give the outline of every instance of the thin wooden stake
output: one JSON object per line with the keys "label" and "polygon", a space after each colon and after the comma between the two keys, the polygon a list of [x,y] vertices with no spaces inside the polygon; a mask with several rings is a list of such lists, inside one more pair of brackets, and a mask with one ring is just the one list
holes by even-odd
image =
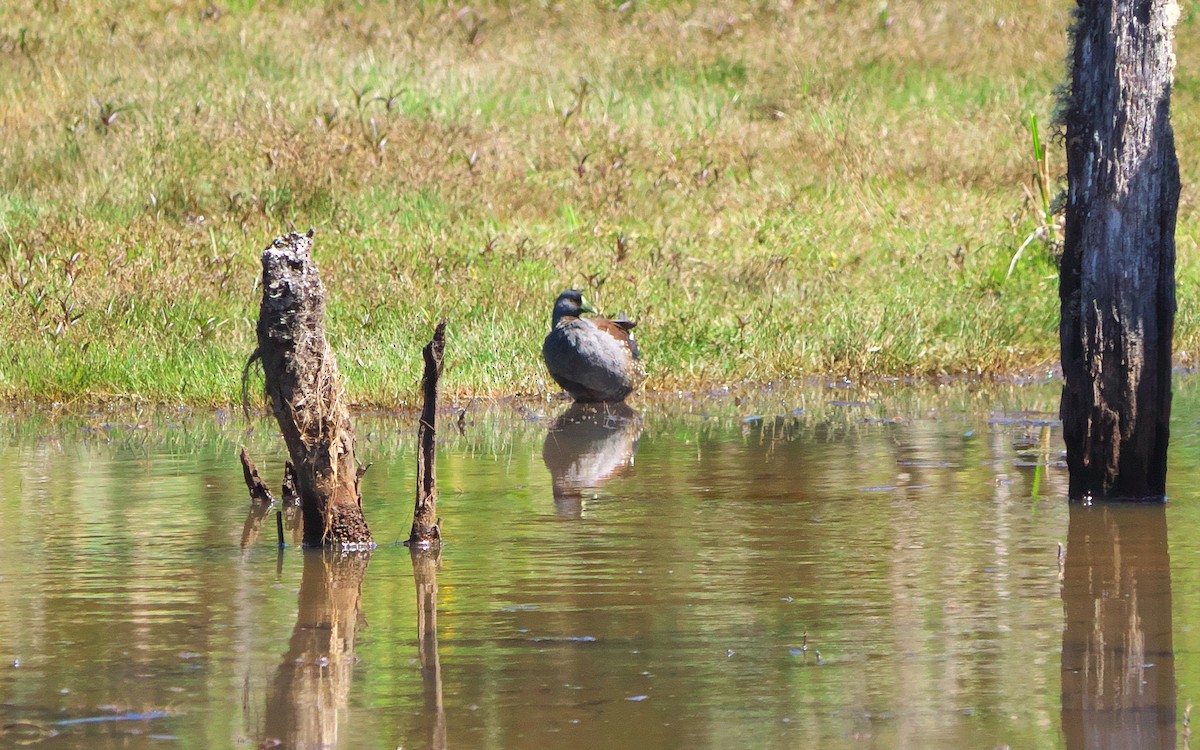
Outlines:
{"label": "thin wooden stake", "polygon": [[442,371],[444,357],[446,320],[438,322],[432,341],[423,348],[424,372],[422,380],[423,406],[418,429],[418,462],[416,498],[413,524],[407,544],[429,548],[441,546],[440,520],[437,516],[436,505],[437,496],[435,455],[436,451],[436,418],[438,382]]}

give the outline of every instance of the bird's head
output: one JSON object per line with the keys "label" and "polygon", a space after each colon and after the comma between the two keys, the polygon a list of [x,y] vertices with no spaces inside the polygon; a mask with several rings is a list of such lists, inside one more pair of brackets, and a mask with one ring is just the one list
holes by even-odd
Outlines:
{"label": "bird's head", "polygon": [[556,300],[553,310],[552,324],[556,325],[562,317],[577,317],[583,313],[594,313],[598,312],[584,300],[581,290],[570,289],[561,293]]}

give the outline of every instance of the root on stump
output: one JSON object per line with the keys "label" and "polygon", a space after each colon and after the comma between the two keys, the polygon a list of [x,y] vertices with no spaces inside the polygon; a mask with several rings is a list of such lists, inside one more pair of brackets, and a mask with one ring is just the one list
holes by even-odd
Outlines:
{"label": "root on stump", "polygon": [[241,448],[240,457],[243,468],[244,478],[250,493],[254,505],[264,505],[269,506],[275,503],[275,498],[261,478],[255,465],[245,448]]}

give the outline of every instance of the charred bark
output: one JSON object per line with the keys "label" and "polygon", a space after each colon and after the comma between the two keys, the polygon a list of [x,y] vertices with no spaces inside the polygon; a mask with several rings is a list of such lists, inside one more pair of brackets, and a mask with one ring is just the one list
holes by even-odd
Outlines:
{"label": "charred bark", "polygon": [[436,453],[436,418],[438,382],[442,371],[445,342],[445,320],[438,322],[433,338],[423,349],[424,371],[422,380],[423,406],[418,429],[418,464],[416,497],[413,523],[407,544],[428,547],[441,545],[440,520],[437,516],[436,503],[437,498],[435,457]]}
{"label": "charred bark", "polygon": [[262,253],[263,293],[257,330],[258,350],[265,373],[266,390],[289,453],[303,516],[305,546],[319,546],[326,543],[346,545],[372,545],[372,537],[362,512],[358,468],[354,448],[355,438],[346,403],[345,393],[334,354],[325,338],[325,291],[311,255],[312,231],[305,235],[293,233],[277,239]]}
{"label": "charred bark", "polygon": [[1180,183],[1169,108],[1173,66],[1173,31],[1178,12],[1176,3],[1144,0],[1080,0],[1075,30],[1071,83],[1065,116],[1068,178],[1064,250],[1060,278],[1060,342],[1064,379],[1062,410],[1072,499],[1160,499],[1164,496],[1171,389],[1171,358],[1175,310],[1174,235]]}

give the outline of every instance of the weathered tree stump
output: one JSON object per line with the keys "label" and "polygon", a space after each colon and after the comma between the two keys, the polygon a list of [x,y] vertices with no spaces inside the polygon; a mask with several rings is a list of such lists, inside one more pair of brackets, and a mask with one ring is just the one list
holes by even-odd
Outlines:
{"label": "weathered tree stump", "polygon": [[1164,495],[1171,392],[1171,360],[1175,304],[1174,275],[1175,253],[1174,237],[1180,182],[1169,115],[1173,66],[1173,29],[1179,13],[1176,3],[1141,0],[1078,0],[1071,82],[1065,117],[1068,186],[1064,248],[1060,280],[1060,341],[1064,379],[1062,410],[1072,499],[1161,499]]}
{"label": "weathered tree stump", "polygon": [[407,544],[425,547],[435,547],[441,544],[440,520],[437,516],[436,503],[437,498],[435,457],[436,453],[436,418],[438,382],[442,371],[444,355],[446,321],[438,322],[432,341],[423,348],[424,371],[422,380],[423,406],[418,428],[418,464],[416,497],[413,523]]}
{"label": "weathered tree stump", "polygon": [[362,512],[359,482],[361,474],[354,452],[354,433],[335,356],[325,338],[325,291],[311,255],[312,230],[305,235],[293,233],[277,239],[262,253],[263,293],[257,330],[258,352],[265,373],[266,390],[289,453],[303,516],[303,538],[305,546],[319,546],[327,543],[368,547],[374,542]]}

